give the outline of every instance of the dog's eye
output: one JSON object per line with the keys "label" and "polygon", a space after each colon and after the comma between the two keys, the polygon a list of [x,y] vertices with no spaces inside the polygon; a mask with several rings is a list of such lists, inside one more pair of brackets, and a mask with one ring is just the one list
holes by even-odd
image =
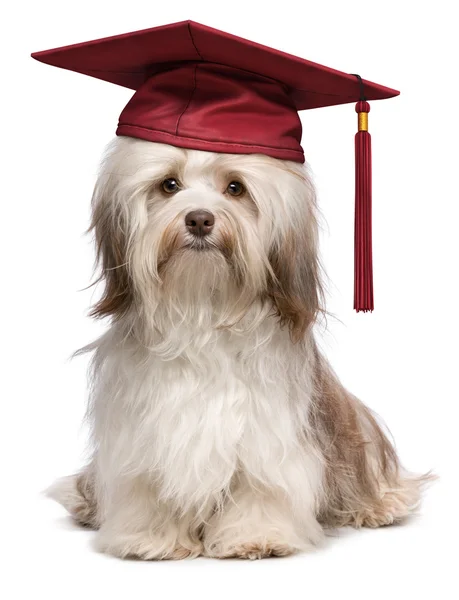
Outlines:
{"label": "dog's eye", "polygon": [[176,179],[172,178],[168,178],[163,181],[161,185],[161,186],[165,193],[171,194],[177,192],[180,188],[179,184]]}
{"label": "dog's eye", "polygon": [[226,192],[231,195],[234,196],[239,196],[243,194],[245,190],[245,188],[242,183],[241,183],[237,181],[231,181],[227,187]]}

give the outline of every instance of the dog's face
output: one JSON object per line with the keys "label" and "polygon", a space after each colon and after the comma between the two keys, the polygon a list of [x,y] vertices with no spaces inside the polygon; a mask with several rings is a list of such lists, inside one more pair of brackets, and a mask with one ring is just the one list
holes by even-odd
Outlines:
{"label": "dog's face", "polygon": [[240,320],[254,303],[269,304],[298,338],[313,320],[319,308],[320,287],[316,246],[317,234],[314,191],[301,165],[258,155],[234,155],[195,151],[122,137],[116,139],[103,165],[93,198],[93,226],[95,230],[99,257],[106,286],[104,295],[93,311],[95,315],[121,317],[135,304],[154,312],[161,303],[186,319],[192,306],[212,306],[219,326],[227,326]]}

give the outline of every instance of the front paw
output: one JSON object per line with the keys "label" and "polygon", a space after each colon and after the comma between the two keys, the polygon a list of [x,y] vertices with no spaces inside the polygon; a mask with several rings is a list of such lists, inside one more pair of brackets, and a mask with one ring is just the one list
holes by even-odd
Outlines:
{"label": "front paw", "polygon": [[281,540],[260,538],[249,541],[239,541],[232,543],[214,543],[206,547],[205,555],[209,557],[218,558],[237,558],[253,560],[277,556],[277,557],[290,555],[298,551],[298,549]]}
{"label": "front paw", "polygon": [[174,539],[168,539],[163,536],[149,532],[124,535],[119,534],[115,536],[107,535],[102,530],[97,537],[95,542],[97,550],[121,558],[135,558],[143,560],[179,560],[187,558],[195,558],[203,553],[202,545],[198,542],[189,541],[181,543]]}

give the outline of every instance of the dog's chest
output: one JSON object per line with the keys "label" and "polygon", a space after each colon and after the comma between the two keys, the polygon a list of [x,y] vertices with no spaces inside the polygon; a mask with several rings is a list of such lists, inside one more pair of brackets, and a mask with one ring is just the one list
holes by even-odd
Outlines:
{"label": "dog's chest", "polygon": [[289,342],[287,335],[268,330],[256,332],[253,337],[222,334],[213,338],[202,337],[185,344],[186,350],[167,360],[156,354],[125,345],[111,344],[100,376],[92,412],[95,439],[99,440],[98,455],[102,471],[113,469],[130,474],[149,474],[160,486],[162,498],[183,507],[189,504],[202,506],[213,499],[221,498],[222,490],[228,490],[237,470],[244,470],[251,478],[269,485],[285,484],[285,476],[279,472],[286,460],[295,460],[302,452],[298,439],[306,424],[311,385],[307,357]]}
{"label": "dog's chest", "polygon": [[144,431],[148,438],[152,464],[162,480],[165,495],[199,495],[200,490],[217,494],[229,485],[236,469],[242,469],[263,480],[269,480],[268,465],[277,465],[297,443],[298,424],[288,369],[288,356],[272,342],[260,350],[249,350],[222,337],[219,342],[200,349],[194,354],[168,361],[154,361],[154,390],[150,397],[146,397],[144,409],[149,425]]}

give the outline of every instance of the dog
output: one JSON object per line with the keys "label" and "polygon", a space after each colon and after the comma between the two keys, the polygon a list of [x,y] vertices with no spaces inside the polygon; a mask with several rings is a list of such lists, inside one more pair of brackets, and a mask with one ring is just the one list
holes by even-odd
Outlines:
{"label": "dog", "polygon": [[318,246],[318,222],[315,192],[307,166],[258,154],[223,154],[186,149],[120,136],[108,147],[94,191],[91,229],[95,238],[103,294],[92,310],[92,317],[111,319],[107,333],[77,353],[92,352],[90,397],[87,414],[91,429],[91,461],[78,473],[55,482],[48,494],[63,505],[78,523],[97,530],[95,541],[98,550],[117,556],[147,559],[179,559],[196,556],[254,558],[282,556],[310,549],[320,543],[327,527],[377,527],[401,521],[417,508],[424,479],[404,471],[384,430],[370,410],[344,388],[318,348],[312,329],[324,312]]}

